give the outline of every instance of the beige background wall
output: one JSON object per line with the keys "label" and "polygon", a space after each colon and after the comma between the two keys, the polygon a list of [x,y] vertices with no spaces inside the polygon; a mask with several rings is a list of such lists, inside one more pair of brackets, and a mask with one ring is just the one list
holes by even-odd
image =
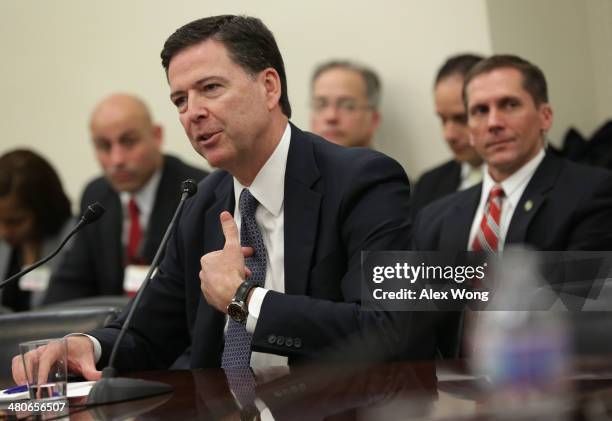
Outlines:
{"label": "beige background wall", "polygon": [[[294,109],[293,121],[302,128],[308,129],[308,88],[310,73],[317,63],[333,57],[354,58],[367,63],[379,71],[383,81],[383,123],[376,146],[402,163],[412,178],[450,156],[442,140],[431,97],[432,77],[437,68],[449,54],[466,51],[488,54],[499,47],[527,54],[543,66],[552,81],[553,100],[567,102],[567,107],[558,111],[553,136],[562,133],[569,124],[575,124],[587,132],[606,115],[610,115],[610,95],[599,90],[598,83],[612,85],[609,72],[600,70],[600,63],[610,64],[610,58],[596,56],[607,44],[600,39],[612,23],[612,13],[604,20],[600,10],[609,8],[610,0],[525,0],[509,2],[501,0],[382,0],[374,5],[371,1],[349,0],[312,0],[306,3],[236,0],[222,4],[206,0],[157,1],[141,0],[96,2],[83,0],[0,0],[0,50],[3,56],[0,71],[0,154],[19,145],[38,150],[56,165],[72,199],[77,200],[85,182],[99,172],[89,141],[87,126],[89,112],[97,100],[111,92],[126,91],[142,96],[150,105],[156,120],[162,123],[166,132],[165,149],[197,164],[205,165],[190,147],[170,102],[159,55],[164,40],[177,27],[198,17],[223,13],[243,13],[259,16],[276,35],[287,68],[290,98]],[[547,36],[532,42],[543,24]],[[580,22],[567,34],[567,24],[576,20]],[[555,45],[555,50],[545,54],[548,45]],[[535,11],[528,20],[522,17],[531,10]],[[594,20],[597,25],[597,32],[589,27]]]}
{"label": "beige background wall", "polygon": [[560,144],[569,125],[574,126],[587,136],[606,119],[612,118],[612,0],[488,0],[488,17],[493,51],[518,54],[539,65],[546,75],[549,85],[549,96],[555,112],[555,120],[549,135],[551,142]]}

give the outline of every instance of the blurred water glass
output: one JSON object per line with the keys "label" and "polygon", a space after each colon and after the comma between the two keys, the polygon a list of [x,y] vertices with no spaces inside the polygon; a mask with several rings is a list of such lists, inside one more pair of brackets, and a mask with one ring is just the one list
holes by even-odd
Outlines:
{"label": "blurred water glass", "polygon": [[35,400],[47,400],[66,399],[67,395],[67,341],[65,337],[24,342],[19,345],[25,372],[26,374],[30,399]]}

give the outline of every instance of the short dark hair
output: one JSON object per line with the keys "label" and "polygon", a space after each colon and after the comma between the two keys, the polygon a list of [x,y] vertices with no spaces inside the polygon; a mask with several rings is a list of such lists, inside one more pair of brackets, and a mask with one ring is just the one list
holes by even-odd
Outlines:
{"label": "short dark hair", "polygon": [[162,64],[167,74],[170,62],[173,57],[185,49],[209,39],[222,43],[228,51],[230,58],[248,73],[253,75],[267,68],[274,68],[279,75],[281,82],[281,96],[279,102],[282,111],[289,119],[291,115],[291,108],[288,95],[286,74],[282,57],[272,32],[266,27],[260,19],[247,16],[221,15],[199,19],[189,23],[176,30],[166,41],[161,54]]}
{"label": "short dark hair", "polygon": [[540,68],[526,60],[516,55],[494,55],[483,60],[474,66],[465,77],[463,89],[463,97],[467,108],[467,86],[474,78],[482,74],[488,73],[494,70],[502,68],[509,68],[518,70],[523,77],[522,86],[531,96],[536,106],[540,105],[548,102],[548,92],[546,79],[544,74]]}
{"label": "short dark hair", "polygon": [[41,239],[58,233],[71,215],[70,202],[64,191],[59,177],[54,169],[44,158],[30,150],[22,149],[17,149],[6,153],[0,157],[0,197],[6,197],[12,194],[16,197],[20,205],[33,212],[35,220],[34,224],[35,236]]}
{"label": "short dark hair", "polygon": [[311,80],[311,87],[314,87],[315,80],[325,71],[337,68],[345,69],[354,71],[360,74],[364,80],[366,88],[366,95],[368,100],[368,104],[374,108],[378,108],[380,104],[381,94],[382,89],[380,79],[374,70],[364,65],[348,60],[332,60],[323,63],[317,66],[314,71]]}
{"label": "short dark hair", "polygon": [[436,75],[434,86],[435,86],[441,81],[451,76],[458,75],[464,78],[468,73],[472,67],[482,60],[484,57],[474,54],[460,54],[449,57],[439,69]]}

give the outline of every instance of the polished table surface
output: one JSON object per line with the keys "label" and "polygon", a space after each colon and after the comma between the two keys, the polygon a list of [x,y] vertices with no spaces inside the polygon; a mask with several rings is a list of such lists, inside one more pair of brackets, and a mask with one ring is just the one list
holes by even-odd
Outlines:
{"label": "polished table surface", "polygon": [[[128,376],[164,382],[173,386],[174,392],[160,396],[123,403],[86,408],[77,400],[70,400],[70,419],[81,420],[122,419],[151,419],[168,420],[209,419],[237,420],[242,419],[309,420],[327,419],[334,420],[355,419],[360,420],[415,419],[420,420],[491,419],[494,415],[514,419],[610,419],[612,415],[612,363],[583,361],[552,395],[536,394],[524,387],[518,400],[512,401],[505,396],[492,395],[486,388],[487,380],[472,374],[467,363],[462,361],[446,362],[398,363],[366,366],[304,366],[291,368],[273,367],[256,373],[254,387],[248,387],[245,402],[244,385],[236,386],[244,373],[226,373],[220,369],[209,369],[185,371],[160,371],[133,373]],[[0,410],[0,418],[19,419],[30,414]],[[46,413],[42,419],[53,419],[63,414]]]}

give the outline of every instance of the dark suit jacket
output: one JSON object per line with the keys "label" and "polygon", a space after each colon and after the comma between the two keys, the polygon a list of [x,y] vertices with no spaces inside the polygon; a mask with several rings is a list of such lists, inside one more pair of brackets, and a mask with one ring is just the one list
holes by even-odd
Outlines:
{"label": "dark suit jacket", "polygon": [[[612,172],[576,164],[548,152],[528,184],[512,217],[504,244],[527,244],[538,250],[558,251],[573,250],[612,250]],[[423,209],[418,215],[414,227],[413,244],[416,250],[431,251],[467,251],[469,233],[480,198],[482,183],[473,187],[436,201]],[[457,312],[439,332],[438,342],[443,355],[453,357],[457,355],[461,322]],[[531,201],[532,207],[525,207],[526,201]]]}
{"label": "dark suit jacket", "polygon": [[420,210],[430,203],[440,198],[456,192],[459,187],[461,180],[461,164],[455,160],[451,160],[424,173],[419,179],[411,196],[411,215],[416,216]]}
{"label": "dark suit jacket", "polygon": [[[81,213],[91,203],[97,201],[105,207],[106,211],[101,219],[95,223],[86,227],[77,234],[70,249],[66,254],[62,262],[52,276],[45,302],[49,303],[84,297],[102,295],[123,295],[124,261],[124,249],[121,242],[122,222],[122,211],[119,196],[104,177],[100,177],[88,184],[83,194],[81,202]],[[146,263],[151,262],[160,243],[167,226],[171,219],[180,198],[180,185],[183,180],[190,178],[200,181],[207,173],[189,165],[172,156],[165,156],[162,173],[149,223],[145,242],[143,246],[142,256]]]}
{"label": "dark suit jacket", "polygon": [[[505,244],[520,243],[527,244],[539,250],[561,251],[566,250],[612,250],[612,172],[576,164],[548,153],[529,182],[516,208],[506,235]],[[482,183],[473,187],[436,201],[425,208],[420,212],[414,225],[414,247],[418,250],[433,250],[462,251],[467,249],[468,239],[473,220],[480,198]],[[533,202],[531,207],[524,207],[527,201]]]}
{"label": "dark suit jacket", "polygon": [[[289,356],[289,364],[317,358],[348,360],[408,358],[432,358],[434,351],[433,336],[417,314],[402,312],[391,313],[361,310],[361,250],[400,250],[409,248],[409,184],[405,173],[399,164],[383,154],[364,148],[344,148],[293,127],[285,175],[284,208],[285,294],[269,291],[264,299],[252,343],[252,350]],[[141,303],[119,353],[117,368],[126,370],[168,367],[191,342],[191,367],[220,367],[226,316],[209,305],[201,294],[199,276],[201,255],[222,248],[225,242],[218,217],[223,210],[233,212],[235,206],[232,176],[224,171],[217,171],[200,183],[197,195],[189,200],[171,238],[158,274],[144,292]],[[91,333],[101,341],[103,351],[101,365],[105,364],[123,317],[110,327]],[[294,340],[276,341],[281,337]]]}

